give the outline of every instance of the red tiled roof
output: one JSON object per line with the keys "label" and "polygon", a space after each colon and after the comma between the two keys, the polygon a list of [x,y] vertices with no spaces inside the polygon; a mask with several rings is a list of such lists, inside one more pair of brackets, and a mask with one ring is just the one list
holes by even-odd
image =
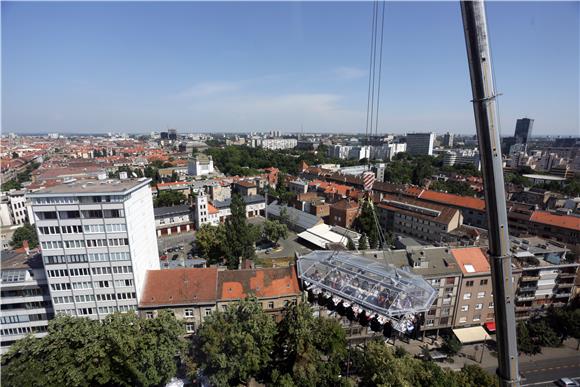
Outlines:
{"label": "red tiled roof", "polygon": [[580,231],[580,218],[574,216],[566,215],[559,215],[551,213],[544,211],[534,211],[531,216],[530,220],[537,223],[540,223],[557,227]]}
{"label": "red tiled roof", "polygon": [[255,269],[249,270],[236,270],[220,271],[218,274],[218,297],[223,300],[233,300],[246,298],[248,296],[254,296],[260,298],[270,298],[300,294],[300,290],[298,280],[294,266],[282,268]]}
{"label": "red tiled roof", "polygon": [[452,249],[451,253],[458,263],[463,273],[466,274],[483,273],[490,272],[490,266],[488,261],[486,257],[481,248],[475,247],[470,248],[466,248]]}
{"label": "red tiled roof", "polygon": [[423,200],[431,201],[455,206],[473,209],[483,211],[485,210],[485,201],[477,198],[446,193],[428,190],[424,190],[418,197]]}
{"label": "red tiled roof", "polygon": [[182,269],[158,270],[148,270],[140,304],[141,307],[172,305],[183,305],[201,303],[215,303],[217,298],[217,268],[184,268]]}
{"label": "red tiled roof", "polygon": [[357,201],[351,200],[341,200],[331,205],[333,209],[343,210],[347,210],[358,209],[359,205]]}
{"label": "red tiled roof", "polygon": [[208,213],[211,214],[215,214],[219,213],[219,210],[211,204],[209,202],[208,204]]}

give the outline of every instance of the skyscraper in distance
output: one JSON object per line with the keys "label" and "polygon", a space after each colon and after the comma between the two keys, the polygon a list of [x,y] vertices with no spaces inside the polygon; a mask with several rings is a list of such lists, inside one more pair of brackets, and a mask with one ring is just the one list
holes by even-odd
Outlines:
{"label": "skyscraper in distance", "polygon": [[515,131],[514,135],[516,144],[527,144],[531,136],[534,119],[522,118],[517,120],[516,125]]}

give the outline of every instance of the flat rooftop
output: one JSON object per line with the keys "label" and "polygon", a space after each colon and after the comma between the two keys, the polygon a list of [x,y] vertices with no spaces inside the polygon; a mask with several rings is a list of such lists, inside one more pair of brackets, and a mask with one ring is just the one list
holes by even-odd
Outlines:
{"label": "flat rooftop", "polygon": [[565,181],[566,179],[562,177],[552,175],[534,174],[524,174],[523,177],[524,177],[532,179],[544,180],[555,181]]}
{"label": "flat rooftop", "polygon": [[89,179],[75,180],[57,185],[41,189],[28,195],[31,197],[56,196],[61,195],[85,195],[102,193],[103,194],[127,193],[150,183],[151,179],[145,178],[137,179],[107,179],[103,180],[93,179]]}
{"label": "flat rooftop", "polygon": [[41,255],[39,254],[29,256],[25,253],[23,253],[12,251],[3,251],[1,255],[1,264],[2,270],[13,270],[35,268],[42,268],[42,262]]}

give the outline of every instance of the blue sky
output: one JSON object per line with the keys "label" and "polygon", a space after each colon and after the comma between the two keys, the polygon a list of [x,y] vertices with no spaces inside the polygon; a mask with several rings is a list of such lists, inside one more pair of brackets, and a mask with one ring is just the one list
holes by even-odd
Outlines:
{"label": "blue sky", "polygon": [[[364,132],[372,2],[336,2],[310,3],[292,2],[259,2],[255,3],[201,2],[90,2],[3,2],[2,7],[2,132],[99,132],[116,131],[145,132],[173,127],[181,131],[257,131],[266,130],[299,131],[302,124],[305,131]],[[400,133],[423,130],[475,133],[465,48],[459,2],[387,2],[379,131]],[[578,135],[580,97],[579,2],[490,2],[487,6],[495,72],[500,98],[502,135],[513,133],[516,118],[527,116],[535,119],[534,134]]]}

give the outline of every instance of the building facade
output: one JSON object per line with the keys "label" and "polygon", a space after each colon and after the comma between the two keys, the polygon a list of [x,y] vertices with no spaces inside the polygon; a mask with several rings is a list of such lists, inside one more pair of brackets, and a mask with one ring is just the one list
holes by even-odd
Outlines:
{"label": "building facade", "polygon": [[159,268],[159,260],[151,191],[149,187],[150,179],[142,178],[137,180],[90,180],[76,181],[43,189],[31,194],[32,209],[55,313],[101,319],[112,312],[136,310],[147,270]]}
{"label": "building facade", "polygon": [[46,278],[40,255],[29,256],[25,253],[7,252],[2,254],[2,271],[0,289],[1,293],[2,315],[0,319],[1,323],[1,354],[5,353],[15,341],[23,338],[29,334],[39,337],[46,335],[48,322],[54,315]]}
{"label": "building facade", "polygon": [[435,138],[435,133],[408,133],[406,136],[407,145],[406,152],[412,155],[433,155],[433,149]]}

